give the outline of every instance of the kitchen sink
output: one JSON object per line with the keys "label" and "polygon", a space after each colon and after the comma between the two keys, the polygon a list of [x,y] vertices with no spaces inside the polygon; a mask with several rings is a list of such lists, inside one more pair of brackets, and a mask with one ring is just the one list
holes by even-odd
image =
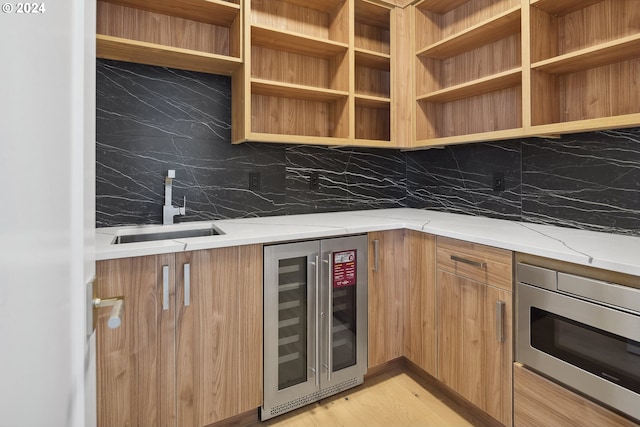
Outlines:
{"label": "kitchen sink", "polygon": [[141,242],[177,239],[208,236],[223,235],[224,233],[214,226],[208,226],[205,228],[185,229],[166,231],[147,232],[136,230],[138,231],[128,234],[123,234],[116,236],[112,244],[123,244]]}

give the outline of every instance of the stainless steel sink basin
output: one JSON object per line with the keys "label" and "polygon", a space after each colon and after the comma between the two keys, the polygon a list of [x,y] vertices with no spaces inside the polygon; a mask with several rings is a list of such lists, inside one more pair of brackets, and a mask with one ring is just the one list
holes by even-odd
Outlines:
{"label": "stainless steel sink basin", "polygon": [[151,232],[137,231],[134,233],[120,235],[116,236],[112,244],[123,244],[139,242],[177,239],[207,236],[221,235],[225,234],[214,226],[209,226],[205,228],[187,229],[180,230],[162,231]]}

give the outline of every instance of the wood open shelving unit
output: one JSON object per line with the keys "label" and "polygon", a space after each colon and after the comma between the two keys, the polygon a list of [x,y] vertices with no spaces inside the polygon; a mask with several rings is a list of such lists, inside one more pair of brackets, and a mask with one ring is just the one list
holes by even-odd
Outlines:
{"label": "wood open shelving unit", "polygon": [[242,81],[244,97],[243,110],[233,112],[240,118],[233,130],[232,142],[255,141],[293,143],[321,143],[325,141],[335,141],[339,144],[348,144],[350,136],[349,91],[349,77],[351,73],[349,61],[350,43],[349,25],[350,9],[348,0],[312,1],[288,0],[249,0],[244,3],[246,20],[244,28],[245,38],[249,41],[245,46],[245,59],[242,72],[238,77]]}
{"label": "wood open shelving unit", "polygon": [[531,133],[540,133],[585,131],[635,125],[640,124],[640,82],[637,77],[640,73],[640,4],[633,0],[601,0],[597,1],[557,0],[538,0],[531,3],[530,19],[531,33]]}
{"label": "wood open shelving unit", "polygon": [[230,75],[242,64],[242,48],[243,42],[241,37],[242,17],[240,1],[203,0],[100,0],[97,3],[97,25],[96,48],[98,58],[110,59],[183,69],[201,72]]}
{"label": "wood open shelving unit", "polygon": [[523,71],[521,40],[522,0],[503,0],[497,1],[475,0],[447,2],[434,0],[424,0],[414,5],[415,78],[414,143],[416,147],[512,137],[523,133],[522,108],[522,79]]}
{"label": "wood open shelving unit", "polygon": [[250,0],[245,3],[245,60],[241,70],[235,74],[234,93],[242,93],[244,103],[240,110],[234,110],[233,142],[253,141],[334,145],[391,146],[392,141],[390,18],[393,8],[364,0]]}
{"label": "wood open shelving unit", "polygon": [[640,125],[640,16],[640,1],[636,0],[141,0],[97,0],[97,57],[232,76],[232,142],[256,141],[304,144],[413,148],[636,126]]}
{"label": "wood open shelving unit", "polygon": [[391,102],[391,9],[363,0],[355,0],[354,5],[354,98],[355,106],[354,129],[356,141],[363,142],[368,145],[375,145],[374,141],[380,141],[388,144],[392,141],[391,128],[391,117],[392,113]]}

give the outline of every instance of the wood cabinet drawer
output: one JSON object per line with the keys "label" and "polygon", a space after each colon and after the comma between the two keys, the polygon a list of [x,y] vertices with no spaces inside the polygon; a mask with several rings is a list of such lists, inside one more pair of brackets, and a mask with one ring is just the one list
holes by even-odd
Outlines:
{"label": "wood cabinet drawer", "polygon": [[437,268],[483,283],[488,284],[510,291],[512,290],[512,251],[505,250],[469,242],[443,237],[437,237]]}
{"label": "wood cabinet drawer", "polygon": [[636,423],[623,417],[531,371],[519,363],[514,363],[514,427],[560,426],[579,425],[583,427],[597,427],[601,426],[616,427],[638,427]]}

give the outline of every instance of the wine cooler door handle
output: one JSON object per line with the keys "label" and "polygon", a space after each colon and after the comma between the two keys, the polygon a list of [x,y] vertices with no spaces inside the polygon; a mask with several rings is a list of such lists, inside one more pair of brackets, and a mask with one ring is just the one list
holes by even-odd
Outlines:
{"label": "wine cooler door handle", "polygon": [[328,264],[327,281],[328,290],[327,309],[326,307],[328,320],[327,338],[328,342],[327,349],[327,362],[326,366],[327,370],[327,381],[331,382],[333,347],[333,273],[332,253],[328,253],[328,259],[324,261]]}
{"label": "wine cooler door handle", "polygon": [[313,264],[315,268],[315,318],[316,316],[315,325],[315,364],[314,372],[316,389],[319,389],[320,385],[320,315],[319,317],[320,309],[320,302],[319,293],[320,287],[319,278],[320,274],[319,257],[317,254],[315,257],[315,261]]}
{"label": "wine cooler door handle", "polygon": [[162,310],[169,310],[169,267],[170,266],[166,265],[162,267]]}
{"label": "wine cooler door handle", "polygon": [[184,307],[190,306],[190,265],[191,264],[188,263],[184,264],[184,303]]}

